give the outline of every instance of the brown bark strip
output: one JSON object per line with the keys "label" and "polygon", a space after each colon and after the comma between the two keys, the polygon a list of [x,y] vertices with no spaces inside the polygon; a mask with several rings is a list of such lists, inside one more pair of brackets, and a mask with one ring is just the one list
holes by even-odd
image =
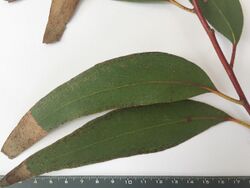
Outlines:
{"label": "brown bark strip", "polygon": [[0,185],[1,187],[5,187],[19,182],[30,178],[33,176],[31,172],[28,169],[24,161],[23,163],[22,163],[17,167],[9,173],[0,181]]}
{"label": "brown bark strip", "polygon": [[17,156],[21,153],[39,140],[47,135],[47,132],[43,129],[41,128],[32,115],[29,111],[21,120],[17,126],[12,132],[6,141],[2,149],[2,152],[6,154],[9,158],[13,158]]}
{"label": "brown bark strip", "polygon": [[52,4],[51,6],[49,18],[44,36],[43,41],[45,43],[52,43],[58,41],[59,41],[63,34],[67,24],[70,20],[74,13],[78,4],[79,0],[52,0]]}

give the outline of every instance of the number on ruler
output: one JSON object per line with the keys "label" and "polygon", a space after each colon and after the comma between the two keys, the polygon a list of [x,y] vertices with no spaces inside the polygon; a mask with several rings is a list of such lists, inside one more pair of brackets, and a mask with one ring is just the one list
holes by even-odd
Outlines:
{"label": "number on ruler", "polygon": [[235,185],[236,184],[240,184],[241,182],[241,181],[237,179],[233,181]]}
{"label": "number on ruler", "polygon": [[159,184],[163,184],[163,180],[159,179],[160,180],[156,180],[156,183]]}
{"label": "number on ruler", "polygon": [[144,179],[143,178],[140,182],[142,183],[140,184],[147,184],[147,181]]}
{"label": "number on ruler", "polygon": [[187,183],[190,184],[194,184],[194,180],[187,180]]}
{"label": "number on ruler", "polygon": [[173,185],[174,184],[178,184],[179,182],[179,181],[175,179],[171,181]]}
{"label": "number on ruler", "polygon": [[129,180],[125,180],[125,184],[132,185],[133,183],[133,181],[128,179]]}
{"label": "number on ruler", "polygon": [[221,184],[225,184],[225,181],[223,180],[218,180],[218,183]]}
{"label": "number on ruler", "polygon": [[204,181],[203,179],[203,184],[210,184],[210,181],[205,179]]}
{"label": "number on ruler", "polygon": [[66,178],[64,183],[67,184],[69,183],[67,179]]}

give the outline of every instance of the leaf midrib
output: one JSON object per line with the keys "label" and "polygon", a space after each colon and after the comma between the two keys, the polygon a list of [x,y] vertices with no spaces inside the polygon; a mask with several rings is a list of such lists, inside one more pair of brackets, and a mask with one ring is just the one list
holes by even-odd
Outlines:
{"label": "leaf midrib", "polygon": [[221,13],[222,18],[224,19],[226,24],[228,25],[229,29],[231,32],[231,34],[233,38],[233,42],[236,43],[236,36],[235,36],[233,28],[232,28],[230,23],[227,19],[222,10],[218,7],[214,1],[211,1],[211,2],[218,11],[220,15]]}
{"label": "leaf midrib", "polygon": [[110,89],[105,89],[100,91],[94,92],[93,93],[88,95],[82,96],[80,98],[73,100],[72,100],[67,103],[66,103],[59,108],[54,111],[55,112],[50,113],[47,115],[41,118],[39,118],[39,121],[43,121],[51,116],[52,116],[59,111],[67,106],[79,101],[85,98],[91,97],[98,94],[112,91],[128,87],[134,87],[140,85],[160,84],[167,84],[172,85],[170,84],[184,85],[193,87],[197,87],[206,90],[207,87],[203,86],[199,84],[190,82],[176,81],[165,81],[157,80],[155,81],[139,82],[131,84],[128,84],[122,85],[118,87],[114,87]]}
{"label": "leaf midrib", "polygon": [[[96,145],[107,142],[111,140],[119,139],[120,138],[127,135],[132,134],[136,134],[140,132],[143,132],[147,130],[164,127],[168,121],[162,121],[162,122],[153,126],[148,127],[140,129],[139,129],[132,131],[128,131],[123,133],[116,136],[111,137],[109,138],[103,139],[97,142],[95,142],[91,144],[87,145],[84,147],[80,148],[76,150],[72,150],[72,147],[70,152],[65,152],[61,155],[52,159],[55,161],[56,161],[61,158],[69,155],[73,153],[86,150],[91,147],[95,145]],[[204,120],[214,120],[225,119],[226,121],[225,117],[220,116],[216,117],[210,116],[206,116],[208,117],[191,117],[191,121]],[[190,117],[188,117],[177,121],[169,122],[167,125],[172,125],[184,122],[190,122]]]}

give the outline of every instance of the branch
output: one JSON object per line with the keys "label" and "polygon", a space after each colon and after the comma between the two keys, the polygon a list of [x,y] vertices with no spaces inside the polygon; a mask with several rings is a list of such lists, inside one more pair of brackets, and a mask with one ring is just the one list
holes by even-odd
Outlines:
{"label": "branch", "polygon": [[207,87],[201,87],[204,89],[220,97],[224,98],[224,99],[234,103],[236,104],[243,105],[243,102],[242,101],[231,97],[217,90],[212,89]]}
{"label": "branch", "polygon": [[233,69],[235,61],[235,59],[237,48],[237,44],[233,44],[232,49],[232,53],[230,63],[231,68]]}
{"label": "branch", "polygon": [[232,83],[239,97],[242,102],[244,107],[250,116],[250,106],[248,101],[242,89],[234,72],[232,68],[228,62],[218,42],[214,31],[209,25],[207,21],[204,17],[202,13],[201,9],[199,6],[198,0],[192,0],[194,7],[195,12],[199,19],[201,23],[208,35],[219,58]]}
{"label": "branch", "polygon": [[233,118],[229,118],[229,121],[232,121],[241,125],[249,129],[250,129],[250,124],[241,120]]}
{"label": "branch", "polygon": [[194,13],[194,9],[189,8],[183,5],[175,0],[168,0],[169,2],[178,7],[188,12]]}

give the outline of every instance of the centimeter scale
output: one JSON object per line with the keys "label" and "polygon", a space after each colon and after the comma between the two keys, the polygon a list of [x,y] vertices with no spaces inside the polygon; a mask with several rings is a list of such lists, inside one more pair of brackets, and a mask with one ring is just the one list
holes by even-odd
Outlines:
{"label": "centimeter scale", "polygon": [[10,188],[250,188],[250,177],[197,177],[179,176],[181,177],[173,176],[40,176],[24,182],[21,182],[13,186],[10,186]]}

